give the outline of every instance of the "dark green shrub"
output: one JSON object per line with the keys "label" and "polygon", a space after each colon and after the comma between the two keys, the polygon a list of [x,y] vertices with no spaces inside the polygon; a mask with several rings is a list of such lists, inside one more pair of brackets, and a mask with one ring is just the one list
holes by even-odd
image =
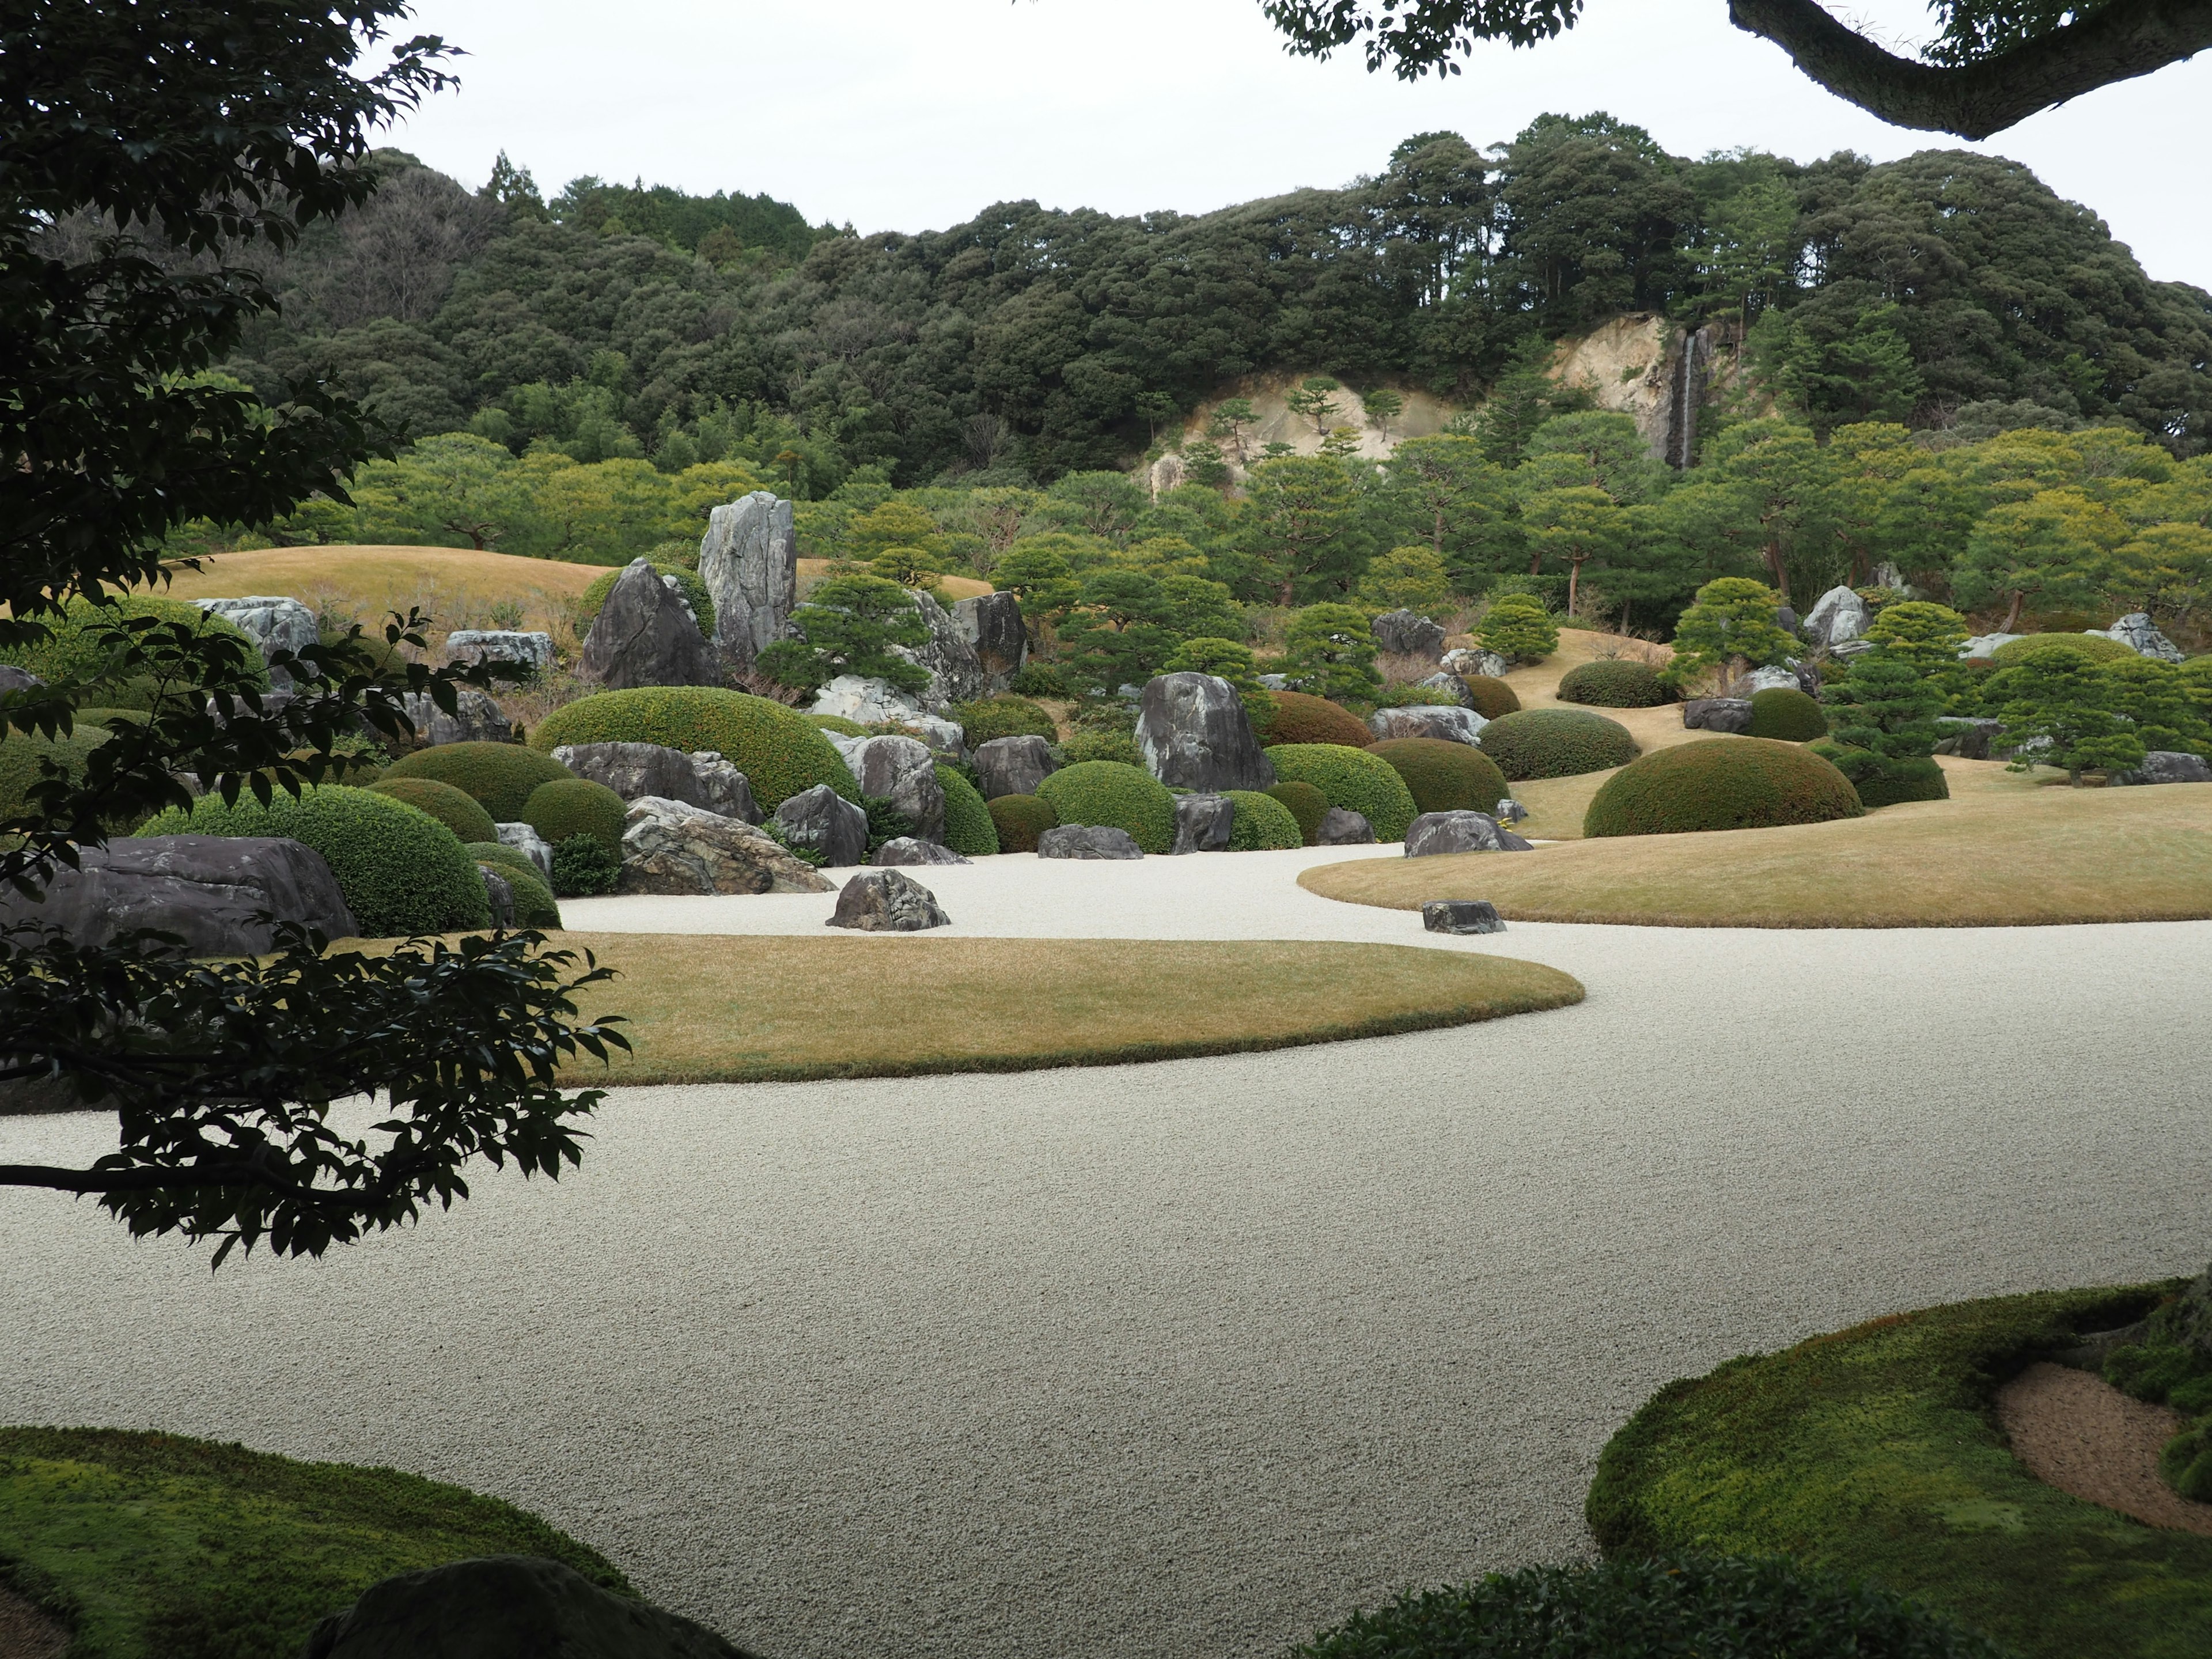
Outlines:
{"label": "dark green shrub", "polygon": [[529,823],[548,842],[556,846],[577,835],[592,835],[617,856],[620,856],[627,805],[611,787],[590,780],[571,777],[550,781],[534,790],[526,804],[520,821]]}
{"label": "dark green shrub", "polygon": [[1632,659],[1595,660],[1578,665],[1561,678],[1556,694],[1564,702],[1598,707],[1637,708],[1660,706],[1672,701],[1672,695],[1650,665]]}
{"label": "dark green shrub", "polygon": [[469,844],[467,848],[481,867],[494,870],[508,883],[515,904],[514,925],[524,927],[557,928],[562,926],[555,896],[543,873],[527,855],[497,842]]}
{"label": "dark green shrub", "polygon": [[1808,750],[1834,765],[1851,783],[1863,805],[1870,810],[1906,802],[1949,799],[1947,778],[1942,768],[1931,757],[1890,758],[1864,749],[1849,747],[1823,739],[1808,745]]}
{"label": "dark green shrub", "polygon": [[1829,762],[1798,745],[1776,740],[1737,736],[1696,741],[1659,750],[1637,760],[1601,787],[1585,813],[1585,837],[1680,833],[1818,823],[1863,815],[1864,809],[1849,781]]}
{"label": "dark green shrub", "polygon": [[[714,632],[716,616],[710,592],[694,570],[678,564],[653,560],[653,569],[665,577],[674,577],[677,590],[690,607],[702,634],[711,640]],[[575,602],[574,625],[578,639],[585,638],[626,566],[610,569],[590,584]]]}
{"label": "dark green shrub", "polygon": [[1805,742],[1828,735],[1828,721],[1818,702],[1802,690],[1787,688],[1770,688],[1755,692],[1751,698],[1752,717],[1745,735],[1782,741]]}
{"label": "dark green shrub", "polygon": [[1010,684],[1010,690],[1014,694],[1028,697],[1045,696],[1064,698],[1073,695],[1073,687],[1066,675],[1056,664],[1031,660],[1016,673]]}
{"label": "dark green shrub", "polygon": [[1276,707],[1265,731],[1257,733],[1263,744],[1334,744],[1359,748],[1372,741],[1372,734],[1358,719],[1329,700],[1301,692],[1279,691],[1271,693]]}
{"label": "dark green shrub", "polygon": [[983,700],[953,706],[950,714],[962,725],[965,744],[971,750],[984,742],[1011,736],[1036,735],[1050,743],[1059,741],[1058,726],[1050,714],[1036,703],[1018,696],[1003,695]]}
{"label": "dark green shrub", "polygon": [[1132,766],[1141,766],[1141,756],[1132,733],[1111,730],[1077,731],[1057,748],[1063,766],[1090,762],[1104,762]]}
{"label": "dark green shrub", "polygon": [[774,817],[765,818],[758,827],[788,854],[799,861],[817,869],[827,867],[827,856],[820,848],[795,842]]}
{"label": "dark green shrub", "polygon": [[1061,824],[1117,827],[1127,832],[1145,854],[1159,854],[1171,853],[1176,838],[1176,814],[1173,793],[1139,767],[1111,761],[1081,762],[1050,775],[1039,786],[1037,794],[1052,805]]}
{"label": "dark green shrub", "polygon": [[1883,1589],[1779,1556],[1755,1557],[1622,1558],[1592,1566],[1529,1567],[1451,1589],[1407,1594],[1388,1607],[1358,1614],[1295,1651],[1304,1659],[2006,1659],[2003,1649],[1929,1609]]}
{"label": "dark green shrub", "polygon": [[1467,675],[1460,677],[1470,693],[1475,710],[1487,720],[1520,711],[1522,704],[1514,689],[1503,679],[1484,675]]}
{"label": "dark green shrub", "polygon": [[74,781],[82,780],[88,754],[111,735],[106,727],[86,725],[80,716],[70,735],[49,738],[40,734],[11,730],[0,738],[0,818],[16,817],[26,810],[27,792],[43,777],[42,761],[52,759]]}
{"label": "dark green shrub", "polygon": [[[99,672],[110,653],[94,628],[120,619],[153,618],[165,623],[183,623],[199,634],[228,635],[246,644],[246,678],[255,685],[266,688],[270,678],[258,647],[233,623],[189,602],[145,594],[118,598],[112,610],[82,598],[68,601],[62,616],[39,618],[52,631],[47,641],[0,647],[0,662],[21,666],[49,683]],[[98,702],[105,708],[143,711],[150,708],[154,684],[149,678],[102,678],[95,683]]]}
{"label": "dark green shrub", "polygon": [[1315,844],[1319,825],[1331,805],[1326,795],[1311,783],[1302,781],[1279,781],[1264,792],[1291,812],[1305,845]]}
{"label": "dark green shrub", "polygon": [[201,799],[189,813],[173,809],[158,815],[137,831],[142,836],[182,834],[287,837],[314,848],[328,861],[363,937],[380,938],[481,927],[489,924],[489,906],[476,863],[451,830],[426,813],[383,794],[343,785],[306,787],[297,798],[279,791],[265,807],[246,795],[227,805],[217,796]]}
{"label": "dark green shrub", "polygon": [[1466,744],[1431,738],[1394,738],[1371,744],[1366,752],[1383,759],[1403,780],[1419,813],[1467,810],[1494,813],[1498,800],[1511,793],[1498,766],[1480,750]]}
{"label": "dark green shrub", "polygon": [[869,728],[845,717],[820,714],[808,714],[804,718],[821,730],[850,737],[860,737],[869,735]]}
{"label": "dark green shrub", "polygon": [[497,838],[493,819],[473,798],[450,785],[424,777],[408,776],[386,779],[367,786],[370,792],[399,800],[428,814],[449,828],[464,843],[491,842]]}
{"label": "dark green shrub", "polygon": [[567,768],[538,750],[513,744],[476,741],[438,745],[413,751],[386,768],[383,781],[421,777],[452,786],[475,799],[495,822],[521,822],[525,805],[534,791],[545,783],[573,776]]}
{"label": "dark green shrub", "polygon": [[1626,729],[1615,721],[1577,709],[1548,708],[1519,711],[1491,722],[1480,733],[1480,747],[1497,764],[1504,777],[1511,781],[1583,775],[1625,764],[1637,757],[1640,749]]}
{"label": "dark green shrub", "polygon": [[1523,593],[1508,593],[1495,599],[1473,631],[1477,644],[1513,663],[1534,663],[1553,653],[1558,647],[1559,628],[1540,599]]}
{"label": "dark green shrub", "polygon": [[1306,840],[1299,823],[1288,807],[1266,793],[1231,790],[1224,793],[1234,808],[1230,851],[1289,849],[1303,846]]}
{"label": "dark green shrub", "polygon": [[1036,849],[1038,838],[1045,830],[1057,826],[1058,817],[1050,803],[1036,795],[1012,794],[994,798],[987,804],[1002,850],[1008,853],[1033,853]]}
{"label": "dark green shrub", "polygon": [[1363,813],[1372,826],[1378,842],[1401,842],[1416,812],[1414,800],[1397,771],[1387,762],[1361,748],[1325,744],[1275,745],[1266,751],[1275,767],[1279,783],[1307,782],[1320,791],[1330,805]]}
{"label": "dark green shrub", "polygon": [[2138,655],[2132,647],[2119,641],[2100,634],[2059,632],[2031,635],[1999,645],[1988,659],[1999,668],[2015,665],[2042,652],[2056,648],[2075,649],[2094,660],[2112,660]]}
{"label": "dark green shrub", "polygon": [[918,827],[914,819],[896,806],[885,797],[863,796],[860,802],[866,812],[868,824],[866,856],[872,860],[878,850],[889,841],[914,836]]}
{"label": "dark green shrub", "polygon": [[612,893],[618,884],[621,867],[618,854],[611,850],[595,835],[580,832],[554,845],[552,859],[552,884],[555,894],[561,897],[582,897]]}
{"label": "dark green shrub", "polygon": [[765,812],[816,783],[828,783],[841,797],[858,802],[860,793],[852,774],[821,729],[795,710],[770,700],[715,688],[653,687],[598,693],[554,711],[530,735],[530,747],[544,752],[565,744],[604,741],[652,742],[687,753],[716,750],[747,775],[756,801]]}
{"label": "dark green shrub", "polygon": [[531,857],[520,849],[494,840],[465,843],[465,849],[480,864],[499,865],[502,869],[512,868],[534,877],[543,884],[547,878]]}
{"label": "dark green shrub", "polygon": [[945,797],[945,845],[952,851],[969,857],[995,855],[1000,849],[994,821],[979,790],[955,768],[939,761],[933,769]]}

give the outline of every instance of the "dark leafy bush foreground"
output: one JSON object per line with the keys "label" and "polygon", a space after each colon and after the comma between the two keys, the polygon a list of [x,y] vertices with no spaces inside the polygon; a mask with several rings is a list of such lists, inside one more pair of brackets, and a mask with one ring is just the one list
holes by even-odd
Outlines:
{"label": "dark leafy bush foreground", "polygon": [[1543,708],[1510,714],[1486,725],[1480,737],[1481,750],[1494,761],[1506,779],[1511,781],[1577,775],[1623,765],[1637,757],[1640,749],[1629,732],[1616,721],[1577,709]]}
{"label": "dark leafy bush foreground", "polygon": [[1016,794],[996,797],[988,803],[1001,851],[1011,853],[1034,853],[1042,833],[1058,825],[1058,817],[1050,803],[1036,795]]}
{"label": "dark leafy bush foreground", "polygon": [[1374,744],[1365,752],[1385,760],[1403,779],[1419,813],[1468,810],[1492,813],[1498,800],[1510,793],[1506,781],[1497,764],[1482,750],[1466,744],[1436,738],[1408,738],[1389,739]]}
{"label": "dark leafy bush foreground", "polygon": [[858,783],[820,728],[794,709],[767,699],[715,688],[655,687],[598,693],[556,710],[530,732],[530,746],[543,752],[567,744],[607,741],[648,742],[688,752],[717,751],[746,775],[756,801],[765,812],[817,783],[828,783],[846,799],[859,801]]}
{"label": "dark leafy bush foreground", "polygon": [[1456,1588],[1406,1595],[1389,1607],[1359,1614],[1297,1651],[1309,1659],[2008,1659],[2001,1648],[1943,1616],[1887,1591],[1774,1555],[1753,1559],[1701,1558],[1620,1560],[1595,1566],[1533,1567]]}
{"label": "dark leafy bush foreground", "polygon": [[1560,681],[1556,693],[1562,702],[1599,707],[1629,708],[1655,707],[1671,702],[1671,694],[1649,664],[1632,659],[1594,660],[1572,668]]}
{"label": "dark leafy bush foreground", "polygon": [[1281,783],[1306,783],[1319,790],[1330,805],[1363,813],[1372,827],[1379,842],[1401,841],[1416,812],[1414,799],[1398,773],[1387,761],[1364,749],[1329,744],[1278,745],[1267,750]]}
{"label": "dark leafy bush foreground", "polygon": [[1171,853],[1176,831],[1174,797],[1168,788],[1139,768],[1115,762],[1083,762],[1051,774],[1039,786],[1037,794],[1053,807],[1060,823],[1122,828],[1147,855]]}
{"label": "dark leafy bush foreground", "polygon": [[1810,823],[1862,816],[1864,810],[1850,781],[1829,762],[1796,744],[1761,738],[1732,737],[1691,742],[1641,757],[1604,782],[1592,799],[1583,820],[1585,837],[1684,833]]}

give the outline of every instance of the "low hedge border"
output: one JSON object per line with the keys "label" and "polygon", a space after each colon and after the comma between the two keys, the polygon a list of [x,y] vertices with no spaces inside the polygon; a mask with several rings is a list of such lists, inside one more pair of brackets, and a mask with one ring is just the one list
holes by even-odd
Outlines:
{"label": "low hedge border", "polygon": [[506,742],[470,741],[426,747],[403,757],[386,769],[380,781],[419,778],[452,786],[476,799],[495,822],[520,822],[530,795],[544,783],[573,776],[568,769],[538,750]]}

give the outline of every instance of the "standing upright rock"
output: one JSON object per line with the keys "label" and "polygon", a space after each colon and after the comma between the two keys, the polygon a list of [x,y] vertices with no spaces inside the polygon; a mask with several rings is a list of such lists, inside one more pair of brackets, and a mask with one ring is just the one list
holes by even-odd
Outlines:
{"label": "standing upright rock", "polygon": [[1870,609],[1858,593],[1850,586],[1839,585],[1821,594],[1805,617],[1802,627],[1806,637],[1814,645],[1832,648],[1862,638],[1872,619]]}
{"label": "standing upright rock", "polygon": [[974,764],[987,800],[1013,794],[1033,795],[1042,780],[1058,769],[1045,739],[1032,733],[991,739],[981,744],[975,751]]}
{"label": "standing upright rock", "polygon": [[987,690],[987,675],[976,652],[952,617],[927,592],[908,590],[929,632],[929,639],[920,647],[892,646],[890,649],[930,674],[929,681],[916,696],[922,707],[932,713],[940,713],[951,704],[980,698]]}
{"label": "standing upright rock", "polygon": [[1137,744],[1146,768],[1170,787],[1200,791],[1264,790],[1277,782],[1274,769],[1258,744],[1240,697],[1227,680],[1191,671],[1155,676],[1143,689],[1135,733]]}
{"label": "standing upright rock", "polygon": [[1442,661],[1447,634],[1443,626],[1412,611],[1402,609],[1377,615],[1370,623],[1370,632],[1379,650],[1390,654],[1416,656],[1435,663]]}
{"label": "standing upright rock", "polygon": [[864,795],[885,799],[914,822],[917,838],[942,842],[945,830],[945,796],[935,775],[935,757],[919,739],[886,734],[851,742],[843,752]]}
{"label": "standing upright rock", "polygon": [[869,823],[864,809],[840,797],[830,785],[823,782],[789,798],[778,806],[773,817],[780,836],[792,845],[810,848],[821,855],[823,863],[829,867],[858,866],[866,856]]}
{"label": "standing upright rock", "polygon": [[715,642],[731,669],[748,670],[763,649],[781,636],[797,600],[797,548],[792,503],[763,489],[713,509],[702,544],[698,574],[714,603],[716,623]]}
{"label": "standing upright rock", "polygon": [[683,600],[662,583],[658,571],[641,557],[627,567],[613,586],[585,642],[581,665],[586,674],[611,690],[655,686],[718,685],[723,680],[720,665]]}
{"label": "standing upright rock", "polygon": [[985,677],[987,692],[1006,691],[1026,661],[1026,635],[1018,596],[1010,592],[994,592],[957,601],[952,610],[953,619],[961,634],[975,653]]}

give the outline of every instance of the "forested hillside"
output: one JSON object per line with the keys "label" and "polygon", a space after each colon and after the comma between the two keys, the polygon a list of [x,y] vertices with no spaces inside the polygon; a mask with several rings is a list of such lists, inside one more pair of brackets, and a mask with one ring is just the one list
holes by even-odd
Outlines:
{"label": "forested hillside", "polygon": [[2212,436],[2212,295],[2148,278],[2091,211],[2060,200],[2016,163],[1935,150],[1880,167],[1845,154],[1806,166],[1762,154],[1672,158],[1639,130],[1601,116],[1545,118],[1486,154],[1451,133],[1408,138],[1376,176],[1195,216],[1161,212],[1135,219],[1006,203],[945,231],[863,237],[809,227],[797,209],[762,198],[710,198],[580,179],[549,203],[511,167],[475,191],[391,152],[386,187],[367,209],[287,258],[285,317],[258,334],[230,371],[274,398],[289,375],[329,376],[421,435],[466,429],[507,447],[586,462],[636,457],[672,476],[702,462],[740,461],[802,498],[828,495],[855,466],[892,483],[1042,484],[1066,472],[1126,466],[1223,383],[1261,369],[1322,371],[1362,388],[1387,381],[1473,404],[1541,343],[1629,308],[1746,326],[1761,386],[1816,432],[1865,419],[1940,428],[1976,404],[2029,404],[2059,425],[2126,423],[2185,455]]}

